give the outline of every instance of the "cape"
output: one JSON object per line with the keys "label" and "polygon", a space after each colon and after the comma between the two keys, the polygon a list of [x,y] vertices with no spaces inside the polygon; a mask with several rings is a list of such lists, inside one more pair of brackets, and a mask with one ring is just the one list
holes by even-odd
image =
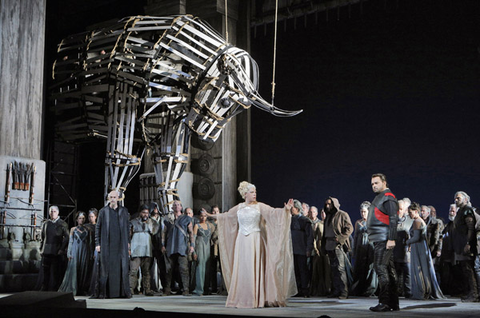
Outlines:
{"label": "cape", "polygon": [[129,226],[130,216],[126,207],[119,206],[119,224],[121,231],[120,238],[121,248],[120,246],[121,271],[122,277],[109,277],[108,269],[108,265],[110,261],[109,245],[110,229],[109,211],[110,207],[106,206],[99,211],[96,227],[95,236],[96,246],[100,246],[100,252],[98,255],[100,259],[99,286],[99,294],[107,297],[106,292],[106,286],[108,279],[122,280],[123,294],[128,297],[130,295],[129,276]]}
{"label": "cape", "polygon": [[[293,253],[290,230],[291,217],[290,213],[283,208],[275,209],[263,203],[257,203],[261,214],[261,219],[260,223],[261,235],[265,243],[265,277],[265,304],[268,306],[285,306],[286,299],[296,294],[297,290],[294,272]],[[241,203],[228,211],[217,216],[218,224],[218,232],[220,256],[223,276],[227,290],[229,290],[231,281],[234,260],[235,245],[238,233],[238,224],[237,211],[246,203]],[[258,305],[263,308],[263,303]]]}

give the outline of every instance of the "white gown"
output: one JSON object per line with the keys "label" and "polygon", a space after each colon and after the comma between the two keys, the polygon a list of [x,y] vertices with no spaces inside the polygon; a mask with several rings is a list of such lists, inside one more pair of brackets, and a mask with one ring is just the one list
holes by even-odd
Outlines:
{"label": "white gown", "polygon": [[291,215],[285,208],[275,209],[261,203],[247,205],[243,203],[218,216],[218,221],[220,256],[222,264],[222,270],[228,292],[226,307],[251,308],[270,306],[285,306],[287,298],[297,293],[294,274],[292,246],[290,232]]}

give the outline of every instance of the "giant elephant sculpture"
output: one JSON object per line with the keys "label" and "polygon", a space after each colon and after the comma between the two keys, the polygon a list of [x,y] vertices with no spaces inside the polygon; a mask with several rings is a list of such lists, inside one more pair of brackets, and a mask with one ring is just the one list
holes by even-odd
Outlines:
{"label": "giant elephant sculpture", "polygon": [[160,202],[160,208],[164,213],[178,196],[176,187],[188,161],[188,149],[191,134],[195,132],[202,140],[215,142],[225,126],[233,117],[252,105],[277,116],[293,116],[302,111],[289,111],[278,109],[261,98],[258,93],[258,66],[247,52],[228,43],[204,21],[189,15],[163,17],[135,16],[122,19],[110,27],[66,37],[58,46],[58,57],[53,66],[54,83],[51,88],[57,122],[56,131],[65,141],[80,142],[95,138],[104,138],[107,144],[105,162],[105,194],[112,189],[125,191],[129,183],[139,170],[142,158],[147,148],[151,149]]}

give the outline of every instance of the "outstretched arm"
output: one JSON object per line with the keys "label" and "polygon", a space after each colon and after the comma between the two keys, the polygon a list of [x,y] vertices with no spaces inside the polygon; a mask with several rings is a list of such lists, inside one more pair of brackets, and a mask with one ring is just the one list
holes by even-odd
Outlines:
{"label": "outstretched arm", "polygon": [[202,212],[204,212],[208,215],[207,216],[215,219],[217,218],[217,214],[211,214],[207,212],[204,208],[202,208]]}
{"label": "outstretched arm", "polygon": [[286,204],[285,202],[284,205],[286,210],[291,210],[291,207],[292,209],[294,202],[293,204],[293,200],[291,197]]}

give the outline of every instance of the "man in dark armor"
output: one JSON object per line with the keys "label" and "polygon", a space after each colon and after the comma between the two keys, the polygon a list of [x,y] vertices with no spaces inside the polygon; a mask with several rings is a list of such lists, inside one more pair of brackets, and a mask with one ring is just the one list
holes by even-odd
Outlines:
{"label": "man in dark armor", "polygon": [[374,268],[378,276],[378,287],[379,305],[370,308],[371,311],[378,312],[395,311],[399,310],[399,305],[397,281],[396,273],[394,263],[393,252],[397,235],[398,205],[396,198],[388,187],[385,175],[379,173],[372,175],[371,182],[373,192],[377,194],[370,207],[367,222],[367,228],[369,239],[374,245]]}

